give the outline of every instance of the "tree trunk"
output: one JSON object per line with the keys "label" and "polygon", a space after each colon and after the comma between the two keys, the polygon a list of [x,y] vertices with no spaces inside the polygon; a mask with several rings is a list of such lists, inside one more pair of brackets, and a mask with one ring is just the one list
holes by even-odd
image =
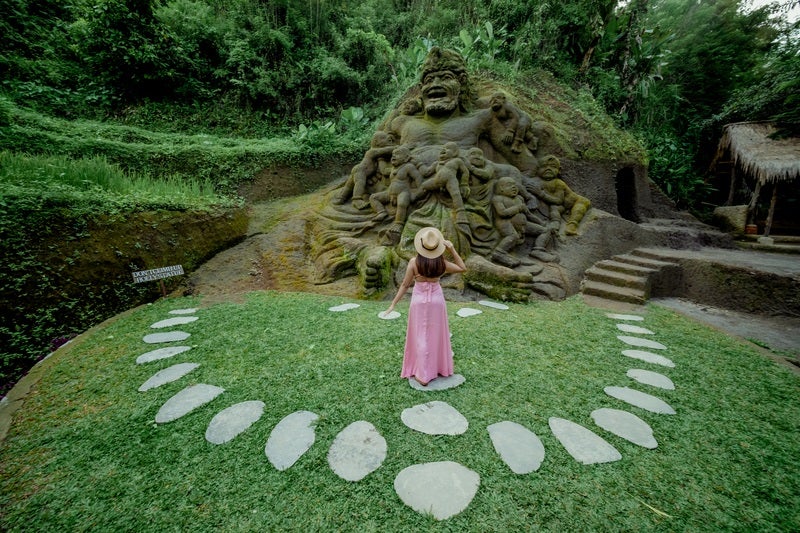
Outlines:
{"label": "tree trunk", "polygon": [[773,222],[774,212],[776,204],[778,193],[778,182],[776,181],[773,187],[773,192],[770,204],[768,216],[765,225],[764,237],[768,237],[770,234],[771,226]]}

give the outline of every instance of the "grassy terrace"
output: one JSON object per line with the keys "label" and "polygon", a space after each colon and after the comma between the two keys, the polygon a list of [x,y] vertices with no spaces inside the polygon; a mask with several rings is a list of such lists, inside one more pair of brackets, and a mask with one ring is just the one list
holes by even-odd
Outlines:
{"label": "grassy terrace", "polygon": [[[33,370],[41,377],[14,418],[8,435],[0,446],[0,529],[11,531],[268,531],[281,530],[412,531],[416,530],[489,531],[555,530],[680,531],[787,531],[800,529],[800,403],[800,378],[760,356],[756,349],[660,307],[649,307],[642,325],[652,330],[676,368],[661,367],[622,356],[616,321],[578,299],[511,306],[507,312],[484,307],[481,315],[462,319],[454,313],[466,304],[449,303],[457,372],[467,377],[467,383],[453,390],[420,394],[399,378],[407,302],[399,306],[404,318],[386,322],[375,317],[385,303],[363,301],[358,309],[333,314],[327,308],[343,302],[338,297],[258,291],[242,302],[203,306],[202,300],[173,298],[135,309],[88,331]],[[448,460],[459,462],[482,476],[478,494],[464,512],[442,523],[416,513],[403,504],[393,490],[394,476],[412,464]],[[326,454],[337,433],[356,420],[371,421],[388,442],[388,456],[382,467],[356,484],[341,480],[327,465]],[[271,430],[283,417],[299,409],[319,413],[316,444],[291,468],[280,473],[270,465],[263,451]],[[546,448],[546,458],[537,473],[513,475],[494,450],[485,427],[502,419],[517,422],[537,433]],[[549,417],[567,418],[599,433],[623,454],[618,462],[585,467],[571,458],[549,430]],[[142,342],[153,323],[169,317],[169,310],[199,306],[197,322],[174,328],[189,332],[192,349],[171,359],[136,365],[138,355],[158,347]],[[435,437],[411,431],[399,421],[402,409],[434,399],[446,401],[465,415],[471,425],[464,435]],[[626,408],[650,424],[660,445],[655,451],[640,448],[594,426],[589,413],[600,407]],[[226,445],[211,445],[203,436],[214,413],[245,400],[263,400],[267,407],[261,420]],[[209,404],[171,423],[156,425],[155,414],[170,397],[192,383],[209,383],[227,391]],[[657,395],[676,409],[677,415],[655,415],[606,396],[604,386],[629,386]],[[178,362],[198,362],[202,366],[178,381],[140,394],[136,389],[155,372]],[[676,383],[675,391],[652,390],[625,377],[629,367],[661,371]]]}

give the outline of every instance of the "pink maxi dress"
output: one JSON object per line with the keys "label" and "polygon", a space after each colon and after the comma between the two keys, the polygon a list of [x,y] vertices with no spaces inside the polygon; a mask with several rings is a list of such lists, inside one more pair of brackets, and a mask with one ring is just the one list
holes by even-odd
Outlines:
{"label": "pink maxi dress", "polygon": [[408,324],[401,377],[406,378],[415,376],[423,382],[428,382],[440,376],[449,376],[453,374],[453,357],[446,306],[442,288],[438,282],[418,281],[414,284],[408,316]]}

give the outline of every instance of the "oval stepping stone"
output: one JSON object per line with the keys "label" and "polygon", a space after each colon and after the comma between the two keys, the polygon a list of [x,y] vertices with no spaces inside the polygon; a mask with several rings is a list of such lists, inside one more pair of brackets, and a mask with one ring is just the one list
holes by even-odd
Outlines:
{"label": "oval stepping stone", "polygon": [[165,402],[157,414],[155,420],[158,423],[166,423],[177,419],[187,414],[197,408],[211,401],[219,395],[225,390],[216,386],[204,384],[197,384],[184,389]]}
{"label": "oval stepping stone", "polygon": [[627,324],[621,323],[623,324],[617,324],[617,328],[621,331],[628,333],[649,335],[653,335],[654,332],[646,328],[641,327],[633,325]]}
{"label": "oval stepping stone", "polygon": [[138,391],[143,392],[177,380],[184,376],[195,369],[200,365],[196,363],[180,363],[161,370],[152,376],[143,384],[139,387]]}
{"label": "oval stepping stone", "polygon": [[638,350],[625,350],[621,353],[627,357],[628,357],[663,366],[674,368],[675,364],[669,359],[661,355],[650,352]]}
{"label": "oval stepping stone", "polygon": [[433,401],[402,410],[401,419],[406,426],[414,430],[431,435],[457,435],[462,434],[468,429],[468,421],[460,412],[445,402],[439,401]]}
{"label": "oval stepping stone", "polygon": [[216,414],[209,423],[205,435],[206,440],[213,444],[222,444],[228,442],[247,429],[260,419],[263,414],[265,403],[261,401],[254,400],[237,403]]}
{"label": "oval stepping stone", "polygon": [[504,304],[492,301],[486,300],[481,300],[477,302],[479,303],[478,304],[488,307],[501,310],[508,310],[509,306]]}
{"label": "oval stepping stone", "polygon": [[395,491],[404,504],[421,514],[431,515],[437,520],[445,520],[463,511],[470,503],[477,492],[480,482],[480,476],[475,472],[457,463],[449,461],[413,465],[406,468],[399,473],[395,479],[394,484]]}
{"label": "oval stepping stone", "polygon": [[143,354],[138,357],[136,361],[137,364],[141,364],[171,357],[178,354],[182,353],[191,349],[191,346],[174,346],[170,347],[160,348]]}
{"label": "oval stepping stone", "polygon": [[654,413],[663,414],[676,414],[675,410],[668,404],[662,400],[654,396],[626,387],[620,387],[610,386],[604,388],[604,392],[610,396],[626,402],[632,405]]}
{"label": "oval stepping stone", "polygon": [[629,377],[640,383],[667,390],[674,390],[675,388],[674,384],[670,378],[659,373],[641,369],[629,369],[626,374]]}
{"label": "oval stepping stone", "polygon": [[199,318],[195,316],[179,316],[163,320],[155,323],[150,326],[151,328],[156,329],[186,324],[196,321]]}
{"label": "oval stepping stone", "polygon": [[193,314],[197,312],[197,308],[187,308],[183,309],[177,309],[169,311],[169,314],[178,315]]}
{"label": "oval stepping stone", "polygon": [[623,342],[632,346],[663,350],[668,349],[663,344],[647,339],[629,336],[617,336],[617,338]]}
{"label": "oval stepping stone", "polygon": [[332,444],[328,454],[328,462],[332,470],[340,477],[348,481],[359,481],[380,467],[387,455],[387,445],[385,440],[371,423],[364,421],[358,421],[352,423],[339,433]]}
{"label": "oval stepping stone", "polygon": [[597,425],[603,429],[635,444],[650,449],[654,449],[658,446],[657,442],[653,436],[652,428],[645,422],[635,415],[626,411],[604,408],[592,411],[591,416]]}
{"label": "oval stepping stone", "polygon": [[429,382],[427,386],[423,386],[412,377],[408,380],[411,387],[417,390],[424,391],[438,391],[445,390],[457,387],[464,383],[466,381],[464,376],[459,374],[455,374],[445,377],[439,377]]}
{"label": "oval stepping stone", "polygon": [[272,431],[265,447],[265,453],[271,464],[279,471],[285,470],[292,466],[313,444],[315,440],[315,430],[314,425],[319,418],[317,414],[309,411],[297,411],[283,418]]}
{"label": "oval stepping stone", "polygon": [[570,455],[577,461],[585,465],[618,461],[622,455],[612,445],[590,430],[574,422],[561,418],[551,417],[548,422],[552,432]]}
{"label": "oval stepping stone", "polygon": [[532,432],[520,424],[508,421],[503,421],[491,425],[487,427],[493,446],[501,458],[512,471],[517,474],[526,474],[538,470],[545,456],[545,449],[540,439]]}
{"label": "oval stepping stone", "polygon": [[378,313],[378,317],[385,320],[392,320],[400,317],[402,315],[397,311],[392,311],[388,313],[384,311]]}
{"label": "oval stepping stone", "polygon": [[605,315],[608,316],[606,317],[616,320],[639,321],[643,321],[644,317],[638,315],[620,314],[616,314],[610,313]]}
{"label": "oval stepping stone", "polygon": [[456,313],[459,317],[468,317],[477,315],[482,313],[482,311],[478,309],[470,308],[461,308],[463,309],[459,309]]}
{"label": "oval stepping stone", "polygon": [[329,311],[338,312],[346,311],[360,307],[360,304],[350,303],[345,303],[347,304],[342,304],[337,306],[331,307],[328,309]]}
{"label": "oval stepping stone", "polygon": [[173,332],[155,333],[147,335],[143,338],[144,343],[154,344],[178,341],[186,340],[191,334],[180,331],[171,331]]}

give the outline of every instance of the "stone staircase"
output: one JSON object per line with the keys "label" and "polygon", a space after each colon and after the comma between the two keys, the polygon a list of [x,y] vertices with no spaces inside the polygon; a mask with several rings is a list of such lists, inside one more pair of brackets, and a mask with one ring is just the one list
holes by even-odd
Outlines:
{"label": "stone staircase", "polygon": [[614,307],[614,304],[643,305],[652,296],[654,291],[666,284],[671,286],[681,274],[681,268],[679,264],[666,260],[650,250],[636,249],[629,253],[617,255],[609,259],[600,261],[586,270],[584,279],[581,285],[581,293],[599,306]]}

